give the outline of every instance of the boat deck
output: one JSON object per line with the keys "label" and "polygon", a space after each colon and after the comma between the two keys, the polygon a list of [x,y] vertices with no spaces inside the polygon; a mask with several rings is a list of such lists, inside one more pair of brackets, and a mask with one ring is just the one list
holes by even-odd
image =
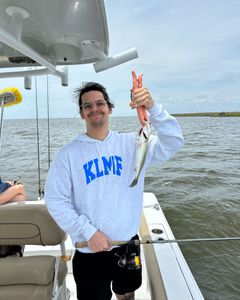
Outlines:
{"label": "boat deck", "polygon": [[[204,300],[203,296],[187,264],[177,243],[151,244],[141,245],[142,249],[143,281],[142,285],[136,292],[136,300],[174,300],[178,299],[191,300]],[[161,208],[154,194],[150,193],[144,193],[144,201],[143,216],[139,233],[141,240],[173,240],[174,236]],[[39,246],[26,246],[24,255],[47,255],[51,254],[56,256],[60,256],[60,247],[52,246],[43,247]],[[76,289],[72,271],[71,260],[68,264],[67,287],[70,292],[70,300],[76,300]],[[69,237],[66,242],[67,255],[74,251]],[[113,295],[112,300],[117,298]]]}

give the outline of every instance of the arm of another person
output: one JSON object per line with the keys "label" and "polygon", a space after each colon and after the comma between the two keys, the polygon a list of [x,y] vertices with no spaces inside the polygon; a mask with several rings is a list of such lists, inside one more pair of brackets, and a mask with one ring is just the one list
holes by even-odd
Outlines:
{"label": "arm of another person", "polygon": [[[4,204],[8,202],[13,202],[24,201],[26,198],[25,190],[23,185],[21,184],[14,185],[13,183],[12,186],[10,182],[5,182],[10,184],[8,186],[4,191],[0,193],[0,204]],[[2,183],[4,183],[3,181]]]}

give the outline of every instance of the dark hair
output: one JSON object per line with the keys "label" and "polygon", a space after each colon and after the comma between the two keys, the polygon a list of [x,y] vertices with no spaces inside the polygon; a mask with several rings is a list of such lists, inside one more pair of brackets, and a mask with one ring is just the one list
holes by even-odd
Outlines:
{"label": "dark hair", "polygon": [[114,108],[114,104],[111,101],[109,97],[105,87],[98,83],[94,82],[84,82],[81,84],[83,85],[76,89],[75,88],[74,95],[78,100],[79,108],[81,113],[82,107],[82,95],[90,91],[98,91],[102,93],[107,104],[109,108],[110,109]]}

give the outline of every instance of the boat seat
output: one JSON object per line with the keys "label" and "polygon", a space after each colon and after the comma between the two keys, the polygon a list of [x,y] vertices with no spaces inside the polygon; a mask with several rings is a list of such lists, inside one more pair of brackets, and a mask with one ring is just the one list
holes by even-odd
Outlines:
{"label": "boat seat", "polygon": [[[0,258],[0,299],[9,300],[55,300],[59,299],[63,300],[67,299],[66,279],[67,273],[67,263],[49,252],[47,255],[35,255],[19,257],[17,256],[9,256],[5,258]],[[60,245],[64,256],[64,242],[67,236],[59,227],[49,214],[44,204],[24,204],[22,205],[5,205],[0,207],[0,245],[32,245],[53,246]]]}

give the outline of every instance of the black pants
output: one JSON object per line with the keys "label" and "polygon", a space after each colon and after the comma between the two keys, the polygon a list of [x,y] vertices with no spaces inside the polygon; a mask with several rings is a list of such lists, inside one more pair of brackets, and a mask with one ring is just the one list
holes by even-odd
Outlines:
{"label": "black pants", "polygon": [[[110,300],[112,296],[111,285],[112,283],[112,290],[119,295],[134,291],[140,287],[142,282],[142,270],[141,265],[135,266],[134,260],[138,261],[140,254],[140,246],[129,246],[123,246],[107,251],[95,253],[82,253],[76,250],[73,260],[73,273],[77,288],[77,296],[79,300],[84,300],[88,299],[95,300]],[[129,263],[125,265],[127,259]]]}

